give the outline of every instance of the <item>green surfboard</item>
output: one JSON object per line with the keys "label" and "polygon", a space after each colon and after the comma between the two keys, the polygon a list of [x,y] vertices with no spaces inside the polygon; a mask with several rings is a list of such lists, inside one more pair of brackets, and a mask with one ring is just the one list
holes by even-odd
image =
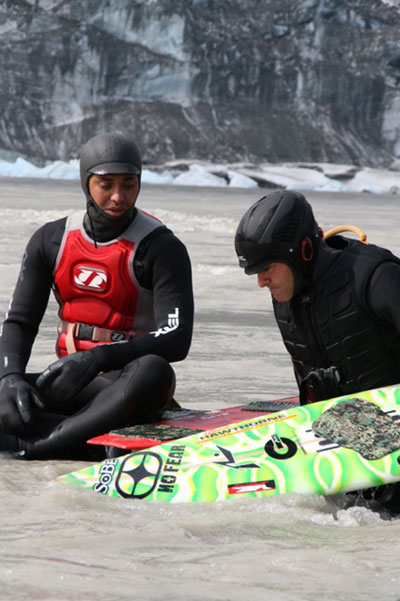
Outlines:
{"label": "green surfboard", "polygon": [[99,463],[57,478],[59,483],[81,487],[107,496],[171,502],[213,502],[243,497],[260,497],[294,492],[305,494],[329,495],[393,483],[400,480],[400,386],[392,386],[341,397],[305,406],[268,414],[193,435]]}

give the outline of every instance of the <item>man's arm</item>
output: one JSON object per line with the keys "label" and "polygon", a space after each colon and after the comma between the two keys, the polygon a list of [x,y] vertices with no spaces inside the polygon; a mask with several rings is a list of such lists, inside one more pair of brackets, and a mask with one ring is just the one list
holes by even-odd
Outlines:
{"label": "man's arm", "polygon": [[98,346],[98,355],[103,365],[102,369],[108,370],[121,368],[129,362],[138,357],[149,354],[156,354],[171,362],[183,360],[187,355],[190,347],[192,336],[194,312],[191,266],[189,257],[185,246],[172,233],[168,232],[159,236],[151,242],[144,259],[144,274],[141,283],[152,287],[153,295],[154,312],[156,327],[153,332],[128,341]]}
{"label": "man's arm", "polygon": [[35,232],[26,247],[14,292],[2,329],[0,340],[0,379],[8,373],[24,373],[39,326],[47,306],[52,282],[52,271],[65,224],[65,219],[47,224]]}
{"label": "man's arm", "polygon": [[37,391],[24,378],[25,370],[39,326],[48,302],[52,278],[52,270],[62,234],[64,220],[42,227],[33,235],[26,248],[14,293],[0,334],[0,432],[18,435],[22,434],[32,419],[32,408],[43,409],[43,405]]}
{"label": "man's arm", "polygon": [[393,325],[400,336],[400,264],[389,261],[378,266],[371,278],[368,289],[368,303],[371,310],[377,317]]}

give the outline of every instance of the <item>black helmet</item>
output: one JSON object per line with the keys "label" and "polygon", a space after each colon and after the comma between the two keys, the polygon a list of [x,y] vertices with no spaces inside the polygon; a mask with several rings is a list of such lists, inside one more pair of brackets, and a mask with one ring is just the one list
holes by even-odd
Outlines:
{"label": "black helmet", "polygon": [[316,253],[321,239],[322,233],[314,218],[311,206],[302,194],[292,191],[276,191],[262,198],[250,207],[241,220],[237,229],[235,240],[235,246],[239,261],[239,265],[244,268],[247,274],[255,274],[265,270],[272,262],[282,262],[286,263],[302,276],[302,280],[311,274]]}
{"label": "black helmet", "polygon": [[92,138],[83,146],[80,156],[80,171],[81,183],[83,191],[88,195],[88,183],[89,179],[92,174],[100,175],[111,174],[131,174],[140,176],[142,169],[142,162],[140,153],[135,143],[125,136],[118,134],[101,134]]}

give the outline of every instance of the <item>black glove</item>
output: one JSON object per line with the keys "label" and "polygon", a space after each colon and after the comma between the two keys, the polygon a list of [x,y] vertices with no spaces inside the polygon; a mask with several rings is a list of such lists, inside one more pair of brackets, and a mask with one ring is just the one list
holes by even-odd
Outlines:
{"label": "black glove", "polygon": [[36,381],[36,385],[45,400],[57,403],[61,405],[66,402],[70,401],[75,396],[101,371],[101,367],[91,351],[87,351],[77,352],[64,357],[53,363],[42,372]]}
{"label": "black glove", "polygon": [[32,408],[43,410],[43,404],[38,393],[35,388],[26,382],[21,374],[9,374],[2,378],[0,382],[0,431],[10,434],[18,435],[23,433],[25,428],[32,420]]}

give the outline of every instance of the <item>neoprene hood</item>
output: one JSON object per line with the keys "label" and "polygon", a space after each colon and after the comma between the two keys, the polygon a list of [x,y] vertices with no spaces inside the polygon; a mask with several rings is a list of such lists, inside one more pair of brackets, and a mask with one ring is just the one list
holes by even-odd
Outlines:
{"label": "neoprene hood", "polygon": [[92,138],[83,146],[80,156],[80,171],[81,185],[86,195],[88,192],[88,181],[91,175],[120,174],[131,174],[140,176],[142,169],[142,162],[140,153],[135,143],[124,136],[117,134],[101,134]]}

